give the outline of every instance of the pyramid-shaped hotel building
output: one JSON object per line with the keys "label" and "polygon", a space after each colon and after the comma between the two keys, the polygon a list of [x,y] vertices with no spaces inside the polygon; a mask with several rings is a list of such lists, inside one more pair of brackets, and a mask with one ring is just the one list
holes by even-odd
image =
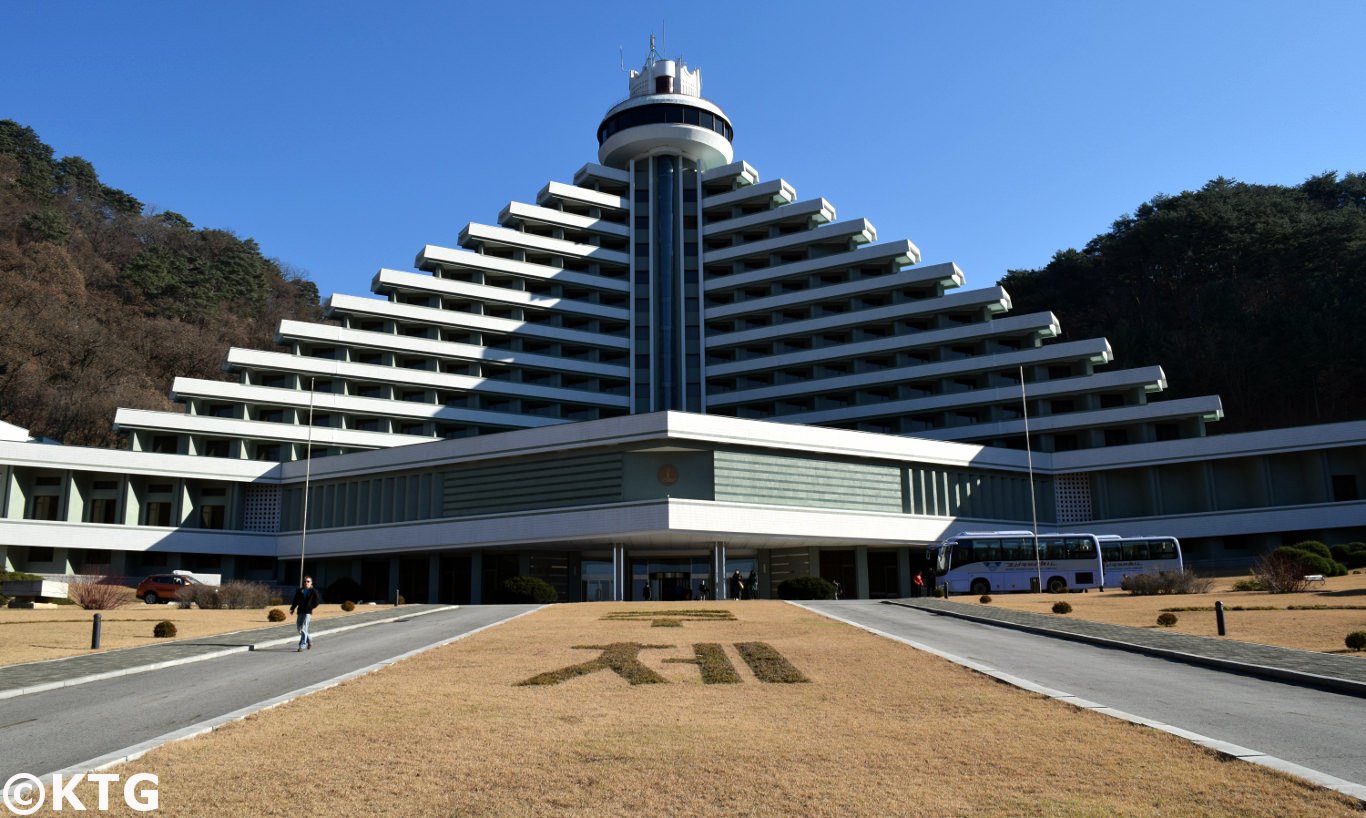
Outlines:
{"label": "pyramid-shaped hotel building", "polygon": [[701,74],[652,50],[642,69],[630,75],[630,95],[602,118],[597,161],[461,231],[457,247],[422,247],[411,271],[382,269],[371,283],[375,297],[331,296],[325,323],[284,321],[274,350],[229,349],[224,365],[234,380],[177,379],[172,392],[183,413],[120,409],[114,422],[131,444],[121,452],[43,445],[16,433],[0,446],[7,477],[0,540],[8,569],[136,575],[177,568],[255,579],[296,577],[300,551],[320,585],[358,582],[369,597],[479,602],[508,575],[540,575],[569,600],[633,598],[649,583],[657,595],[753,570],[766,596],[783,577],[825,575],[859,597],[904,595],[927,544],[961,529],[1030,527],[1177,535],[1195,560],[1242,562],[1287,538],[1366,539],[1366,423],[1207,437],[1204,425],[1222,416],[1218,396],[1165,400],[1162,368],[1115,369],[1107,340],[1057,341],[1059,318],[1048,312],[1015,315],[1003,288],[963,289],[964,275],[951,261],[925,262],[910,240],[880,238],[872,225],[734,158],[730,117],[701,94]]}

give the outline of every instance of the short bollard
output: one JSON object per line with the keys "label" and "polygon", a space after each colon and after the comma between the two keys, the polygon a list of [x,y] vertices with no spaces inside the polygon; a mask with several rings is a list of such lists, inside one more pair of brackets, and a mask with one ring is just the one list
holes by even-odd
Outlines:
{"label": "short bollard", "polygon": [[91,649],[99,649],[101,638],[102,614],[96,612],[93,617],[91,644]]}
{"label": "short bollard", "polygon": [[1224,612],[1224,607],[1221,601],[1216,601],[1215,605],[1216,621],[1218,635],[1222,636],[1226,635]]}

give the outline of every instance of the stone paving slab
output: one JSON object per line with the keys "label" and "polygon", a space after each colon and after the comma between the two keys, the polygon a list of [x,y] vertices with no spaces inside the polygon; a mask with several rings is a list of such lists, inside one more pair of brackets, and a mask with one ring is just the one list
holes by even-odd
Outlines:
{"label": "stone paving slab", "polygon": [[990,624],[1129,650],[1300,684],[1305,684],[1366,697],[1366,660],[1354,657],[1264,645],[1223,638],[1197,636],[1152,629],[1102,623],[1063,616],[1019,611],[979,604],[969,604],[931,598],[888,600],[888,603]]}
{"label": "stone paving slab", "polygon": [[[4,666],[0,666],[0,698],[4,698],[126,674],[151,671],[169,666],[210,659],[229,654],[298,640],[298,633],[292,621],[285,624],[202,637],[98,652],[52,660]],[[374,610],[313,622],[311,629],[313,635],[322,636],[374,624],[451,609],[451,605],[434,605],[379,606]]]}

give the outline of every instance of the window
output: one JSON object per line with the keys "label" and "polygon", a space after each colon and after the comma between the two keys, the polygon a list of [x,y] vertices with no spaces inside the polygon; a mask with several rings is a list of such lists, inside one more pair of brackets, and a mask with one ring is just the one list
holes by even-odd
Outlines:
{"label": "window", "polygon": [[225,506],[219,505],[206,505],[201,507],[200,512],[200,528],[220,530],[225,528],[225,514],[226,510]]}
{"label": "window", "polygon": [[171,526],[171,502],[159,501],[148,502],[146,507],[143,524],[149,526]]}
{"label": "window", "polygon": [[30,519],[39,520],[58,520],[60,497],[51,495],[39,495],[32,498]]}
{"label": "window", "polygon": [[1331,475],[1331,481],[1333,498],[1334,502],[1348,502],[1360,499],[1356,475]]}
{"label": "window", "polygon": [[27,551],[27,559],[30,562],[45,563],[50,563],[54,561],[54,549],[51,547],[30,546]]}
{"label": "window", "polygon": [[118,500],[110,498],[95,498],[91,502],[88,522],[97,523],[112,524],[117,522],[117,514]]}

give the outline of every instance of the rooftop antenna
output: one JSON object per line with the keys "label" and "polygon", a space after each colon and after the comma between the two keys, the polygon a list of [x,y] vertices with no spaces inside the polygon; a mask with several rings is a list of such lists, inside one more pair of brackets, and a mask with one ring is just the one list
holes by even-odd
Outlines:
{"label": "rooftop antenna", "polygon": [[623,73],[626,72],[624,61],[624,46],[619,46],[619,68]]}

